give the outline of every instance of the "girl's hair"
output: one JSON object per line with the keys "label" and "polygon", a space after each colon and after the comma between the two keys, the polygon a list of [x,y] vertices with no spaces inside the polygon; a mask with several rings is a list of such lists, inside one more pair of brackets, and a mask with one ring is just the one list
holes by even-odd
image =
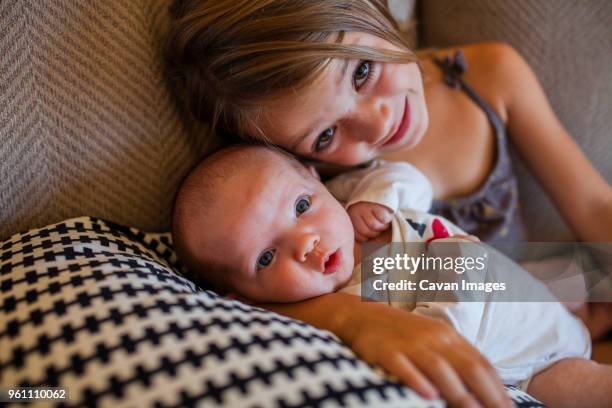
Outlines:
{"label": "girl's hair", "polygon": [[[202,121],[207,122],[220,134],[255,139],[266,135],[248,135],[247,129],[256,129],[255,118],[262,113],[261,107],[263,103],[286,92],[301,89],[323,72],[333,58],[359,59],[399,63],[415,62],[416,58],[388,10],[385,0],[176,0],[171,9],[173,17],[167,44],[167,54],[169,74],[179,94],[193,115]],[[369,47],[341,44],[344,32],[361,32],[371,34],[403,48],[405,52],[377,49]]]}

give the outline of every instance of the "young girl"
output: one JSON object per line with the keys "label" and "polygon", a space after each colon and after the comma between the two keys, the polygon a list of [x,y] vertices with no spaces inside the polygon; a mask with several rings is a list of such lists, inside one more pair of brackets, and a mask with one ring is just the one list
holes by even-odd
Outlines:
{"label": "young girl", "polygon": [[[484,241],[517,240],[526,237],[518,214],[519,202],[507,145],[509,138],[541,182],[576,235],[584,241],[612,241],[612,189],[580,151],[554,115],[532,71],[518,53],[506,45],[494,43],[473,45],[441,51],[417,62],[390,15],[383,0],[189,0],[176,3],[168,50],[170,71],[192,113],[223,136],[236,135],[246,139],[264,140],[311,160],[352,166],[377,158],[411,162],[431,180],[436,198],[433,210]],[[404,327],[413,327],[411,336],[392,328],[397,324],[390,310],[382,310],[338,294],[330,294],[308,302],[271,308],[335,332],[366,360],[383,366],[424,395],[434,395],[434,386],[451,401],[473,401],[468,389],[487,405],[494,405],[491,398],[501,398],[497,384],[488,389],[476,371],[489,367],[483,362],[475,372],[466,368],[470,363],[458,358],[450,343],[462,343],[447,332],[427,333],[431,322],[414,320],[416,316],[401,315]],[[433,341],[436,363],[423,361],[418,350]],[[360,323],[354,328],[344,312],[351,307],[362,307]],[[332,307],[338,314],[325,313]]]}

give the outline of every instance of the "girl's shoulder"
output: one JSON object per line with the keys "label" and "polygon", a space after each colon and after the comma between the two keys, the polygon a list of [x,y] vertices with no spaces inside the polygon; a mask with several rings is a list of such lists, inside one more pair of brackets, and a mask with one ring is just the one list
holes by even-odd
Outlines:
{"label": "girl's shoulder", "polygon": [[[471,86],[486,100],[495,108],[505,122],[507,117],[506,111],[507,101],[514,91],[514,84],[518,81],[531,79],[532,73],[529,67],[518,51],[508,44],[501,42],[485,42],[437,49],[424,50],[419,53],[422,59],[431,62],[436,58],[441,59],[446,57],[453,58],[459,50],[463,53],[466,64],[466,68],[462,76],[463,80]],[[432,63],[424,64],[427,77],[442,81],[442,75],[439,67]]]}
{"label": "girl's shoulder", "polygon": [[430,60],[437,58],[452,57],[459,51],[463,52],[469,68],[465,75],[479,77],[483,75],[487,77],[497,78],[498,75],[504,75],[515,70],[517,65],[526,64],[519,52],[509,44],[502,42],[484,42],[443,48],[431,48],[418,51],[417,55],[423,59]]}

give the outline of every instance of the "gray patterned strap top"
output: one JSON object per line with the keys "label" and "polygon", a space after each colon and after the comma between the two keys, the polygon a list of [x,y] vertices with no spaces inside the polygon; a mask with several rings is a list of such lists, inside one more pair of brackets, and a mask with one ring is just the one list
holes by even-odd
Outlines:
{"label": "gray patterned strap top", "polygon": [[432,213],[442,215],[469,233],[478,236],[482,241],[491,242],[518,241],[526,240],[526,230],[519,213],[517,182],[512,166],[508,150],[508,140],[503,122],[495,111],[472,87],[465,83],[461,77],[467,66],[464,56],[461,51],[457,51],[453,58],[435,59],[434,62],[442,69],[445,82],[450,86],[465,93],[478,105],[482,108],[493,128],[496,139],[496,159],[492,171],[479,189],[470,195],[448,200],[435,200],[432,209]]}

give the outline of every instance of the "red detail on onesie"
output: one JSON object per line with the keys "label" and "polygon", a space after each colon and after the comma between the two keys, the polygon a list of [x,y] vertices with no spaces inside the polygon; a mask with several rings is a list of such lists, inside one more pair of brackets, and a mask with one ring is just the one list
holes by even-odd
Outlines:
{"label": "red detail on onesie", "polygon": [[434,240],[438,239],[447,238],[450,236],[448,232],[444,226],[439,219],[434,219],[434,220],[431,227],[433,234],[434,235],[425,242],[428,243]]}

